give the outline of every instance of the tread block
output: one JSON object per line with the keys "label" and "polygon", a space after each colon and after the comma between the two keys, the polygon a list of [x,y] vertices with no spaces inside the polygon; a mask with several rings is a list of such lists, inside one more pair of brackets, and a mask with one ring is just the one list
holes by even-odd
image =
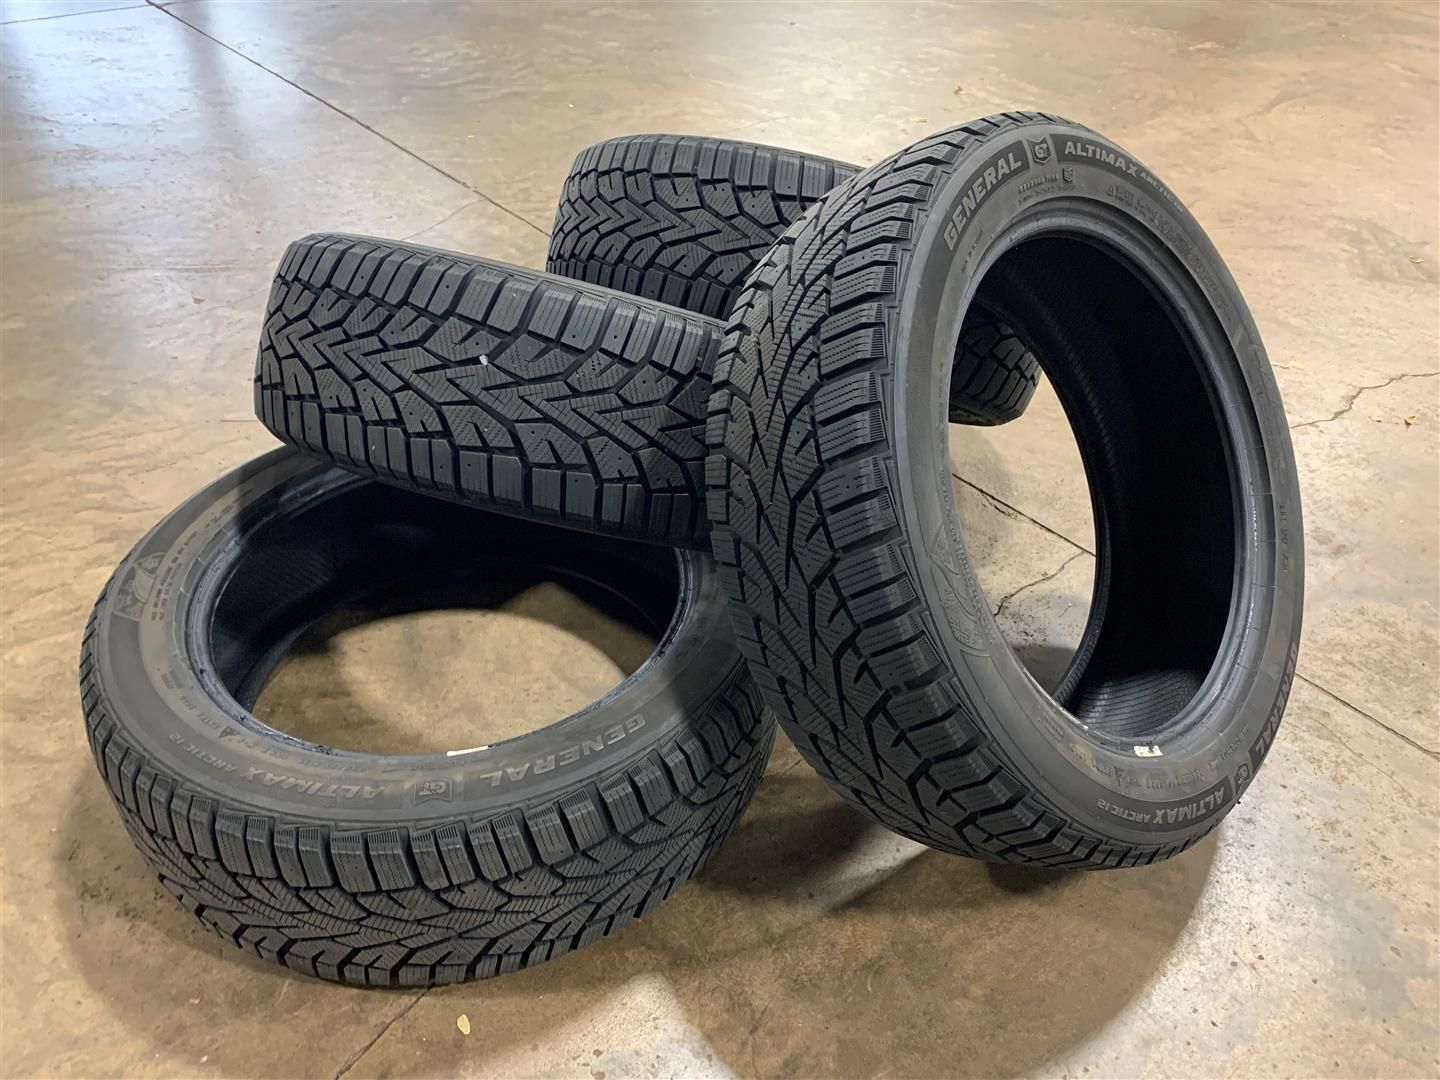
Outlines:
{"label": "tread block", "polygon": [[[763,773],[774,729],[737,660],[709,703],[664,736],[646,756],[554,797],[481,818],[362,828],[289,820],[192,787],[192,780],[172,776],[124,739],[102,682],[93,615],[82,645],[80,697],[97,766],[125,827],[168,891],[202,922],[246,951],[310,976],[363,985],[424,986],[498,975],[555,957],[614,933],[667,897],[729,833]],[[334,274],[359,271],[363,257],[335,263]]]}
{"label": "tread block", "polygon": [[[364,475],[460,501],[623,536],[704,547],[709,524],[703,514],[704,407],[722,328],[714,319],[636,299],[624,300],[580,282],[459,255],[340,235],[315,235],[296,242],[282,257],[270,298],[255,368],[256,414],[277,437]],[[568,473],[588,479],[566,498],[564,478],[544,471],[560,454]]]}
{"label": "tread block", "polygon": [[[1060,865],[1121,865],[1167,857],[1177,846],[1107,844],[1057,811],[978,725],[975,704],[941,652],[932,615],[925,610],[916,553],[899,529],[891,487],[894,449],[881,393],[895,375],[890,347],[909,259],[938,184],[974,144],[1050,118],[1040,114],[1013,114],[942,132],[848,180],[798,216],[735,289],[708,410],[707,506],[722,589],[731,600],[732,625],[759,694],[778,716],[803,756],[848,800],[889,827],[930,846],[992,860]],[[1020,414],[1036,387],[1039,365],[1015,331],[975,303],[959,333],[949,403],[952,420],[995,424]],[[584,229],[587,218],[563,202],[556,228]]]}

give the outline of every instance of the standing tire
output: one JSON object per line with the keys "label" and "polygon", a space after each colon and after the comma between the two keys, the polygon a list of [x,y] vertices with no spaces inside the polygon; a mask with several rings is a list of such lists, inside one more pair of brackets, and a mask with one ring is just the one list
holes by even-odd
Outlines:
{"label": "standing tire", "polygon": [[715,320],[596,286],[470,256],[372,238],[320,234],[289,245],[271,291],[256,365],[255,406],[258,417],[276,437],[346,469],[407,489],[598,533],[677,545],[703,546],[708,527],[703,507],[704,418],[722,326]]}
{"label": "standing tire", "polygon": [[[1290,440],[1272,371],[1242,297],[1211,244],[1178,199],[1136,159],[1092,131],[1044,114],[1006,114],[939,133],[880,163],[810,209],[757,266],[731,316],[711,404],[709,479],[713,542],[741,648],[763,693],[803,754],[842,794],[897,831],[938,848],[997,861],[1097,868],[1153,862],[1182,850],[1212,830],[1248,786],[1273,742],[1295,670],[1303,585],[1300,501]],[[943,430],[955,343],[969,304],[1004,297],[1002,308],[1025,326],[1071,420],[1090,484],[1097,539],[1096,583],[1085,641],[1053,697],[1040,688],[1001,637],[961,540]]]}
{"label": "standing tire", "polygon": [[[549,272],[629,292],[720,319],[726,317],[747,275],[775,241],[815,201],[860,171],[858,166],[791,150],[731,140],[671,135],[635,135],[595,143],[578,156],[566,178],[553,227],[547,265]],[[991,427],[1020,417],[1038,386],[1040,366],[1013,329],[979,304],[968,313],[955,360],[958,375],[951,385],[951,422]]]}
{"label": "standing tire", "polygon": [[[80,667],[82,701],[93,754],[125,826],[168,890],[211,929],[248,951],[306,974],[365,985],[425,985],[493,975],[542,962],[608,935],[651,909],[694,873],[730,832],[760,780],[774,735],[728,634],[712,561],[696,552],[669,554],[401,493],[280,449],[224,477],[179,507],[136,546],[107,585],[86,629]],[[600,701],[552,725],[496,744],[430,755],[390,756],[339,751],[277,732],[249,712],[269,674],[305,628],[341,605],[362,604],[382,585],[421,586],[444,574],[446,590],[510,561],[627,601],[660,638],[652,657]]]}

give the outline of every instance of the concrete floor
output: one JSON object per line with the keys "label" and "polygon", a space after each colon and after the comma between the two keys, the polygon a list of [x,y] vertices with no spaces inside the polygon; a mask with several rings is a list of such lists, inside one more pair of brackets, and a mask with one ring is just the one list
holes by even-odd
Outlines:
{"label": "concrete floor", "polygon": [[[3,1003],[0,1066],[5,1075],[553,1075],[602,1080],[636,1074],[1440,1076],[1440,569],[1437,18],[1434,5],[1257,6],[1234,4],[1129,6],[222,4],[28,3],[0,1],[3,85],[3,384],[0,624],[3,628]],[[999,870],[922,849],[870,825],[841,804],[783,743],[739,832],[706,872],[640,925],[557,963],[487,983],[419,993],[342,990],[246,959],[195,924],[151,879],[110,808],[85,748],[74,672],[83,618],[114,563],[159,516],[206,481],[271,445],[251,415],[249,371],[269,275],[286,241],[312,229],[362,230],[539,265],[560,177],[580,147],[611,134],[659,130],[745,137],[868,162],[932,129],[995,110],[1052,109],[1098,127],[1145,159],[1193,208],[1240,280],[1279,371],[1305,488],[1309,591],[1298,678],[1278,746],[1245,801],[1211,839],[1179,859],[1144,871],[1043,877]],[[606,689],[646,651],[551,585],[538,581],[495,610],[346,628],[281,671],[261,704],[278,723],[287,715],[362,740],[440,739],[426,712],[389,707],[406,676],[470,738],[501,702],[539,723]],[[1020,425],[952,436],[970,538],[1013,639],[1038,661],[1062,647],[1084,608],[1088,514],[1060,413],[1045,394]],[[510,674],[463,711],[477,669]]]}

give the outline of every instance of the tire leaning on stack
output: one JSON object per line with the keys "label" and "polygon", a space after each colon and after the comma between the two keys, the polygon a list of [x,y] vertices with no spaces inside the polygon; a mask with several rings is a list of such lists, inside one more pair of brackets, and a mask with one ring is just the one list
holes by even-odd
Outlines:
{"label": "tire leaning on stack", "polygon": [[[761,691],[802,753],[840,793],[898,832],[936,847],[993,861],[1100,868],[1152,862],[1182,851],[1216,825],[1250,783],[1272,743],[1293,677],[1300,631],[1303,564],[1299,494],[1288,431],[1270,366],[1242,297],[1209,241],[1169,189],[1128,153],[1088,129],[1042,114],[1015,113],[974,122],[930,137],[870,168],[811,208],[760,261],[733,307],[711,401],[709,483],[712,539],[740,645]],[[1086,638],[1053,697],[1042,690],[1002,639],[961,539],[943,431],[954,343],[970,299],[993,295],[1027,328],[1072,424],[1091,487],[1099,558]]]}
{"label": "tire leaning on stack", "polygon": [[[494,975],[533,965],[604,937],[651,910],[697,870],[730,832],[762,776],[774,732],[729,637],[712,559],[683,551],[657,558],[653,549],[467,508],[393,489],[282,448],[221,478],[172,512],[123,561],[97,603],[85,634],[79,674],[87,731],[97,765],[131,838],[170,892],[211,929],[248,951],[309,975],[365,985],[426,985]],[[504,571],[508,563],[607,591],[648,621],[660,642],[650,659],[600,701],[554,724],[494,745],[412,757],[358,753],[320,746],[271,729],[249,712],[263,684],[298,636],[324,614],[384,595],[413,596],[421,587]]]}

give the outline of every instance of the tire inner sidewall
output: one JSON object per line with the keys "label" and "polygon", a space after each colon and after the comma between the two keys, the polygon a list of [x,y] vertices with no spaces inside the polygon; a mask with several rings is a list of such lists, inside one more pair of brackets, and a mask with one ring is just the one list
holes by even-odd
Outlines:
{"label": "tire inner sidewall", "polygon": [[972,306],[983,302],[1020,332],[1041,363],[1063,408],[1083,464],[1096,540],[1094,581],[1088,621],[1067,670],[1049,694],[1102,741],[1150,750],[1179,736],[1198,716],[1189,708],[1217,660],[1236,600],[1234,570],[1239,557],[1237,470],[1214,390],[1205,383],[1202,355],[1164,299],[1122,252],[1063,231],[1027,236],[986,262],[977,280]]}
{"label": "tire inner sidewall", "polygon": [[[1219,729],[1234,723],[1235,702],[1243,699],[1252,673],[1244,659],[1262,653],[1264,634],[1247,625],[1245,600],[1252,595],[1256,560],[1249,555],[1257,540],[1245,504],[1245,492],[1268,491],[1268,481],[1258,476],[1255,457],[1236,448],[1261,446],[1260,429],[1236,360],[1235,348],[1209,301],[1157,236],[1118,210],[1096,200],[1071,197],[1046,200],[1011,216],[998,226],[970,273],[955,273],[955,260],[935,251],[924,277],[945,273],[938,319],[928,348],[912,339],[907,355],[931,363],[935,382],[923,403],[910,403],[932,417],[936,397],[943,398],[962,321],[991,268],[1003,257],[1030,240],[1059,237],[1096,246],[1134,272],[1168,311],[1201,367],[1201,379],[1210,395],[1228,472],[1235,529],[1234,571],[1225,624],[1213,661],[1193,696],[1171,721],[1163,750],[1167,772],[1177,773],[1192,764],[1197,753],[1213,759]],[[1022,715],[1045,718],[1051,731],[1063,729],[1068,737],[1087,748],[1084,755],[1113,762],[1103,773],[1135,772],[1138,739],[1116,739],[1086,727],[1042,689],[1003,639],[963,547],[949,474],[943,419],[922,426],[939,435],[909,440],[913,481],[925,485],[929,476],[945,478],[937,508],[946,520],[923,535],[948,534],[961,551],[957,568],[991,644],[987,655]],[[1100,631],[1101,618],[1092,618],[1076,657],[1092,646]],[[1097,565],[1096,586],[1103,589],[1103,575]],[[923,514],[928,500],[921,498],[919,508]]]}
{"label": "tire inner sidewall", "polygon": [[264,500],[238,520],[220,548],[206,560],[186,613],[184,632],[195,673],[215,703],[246,728],[295,750],[379,765],[458,763],[453,755],[370,753],[317,744],[266,724],[250,711],[263,687],[299,637],[320,620],[344,608],[365,607],[378,618],[434,607],[406,598],[405,585],[428,567],[444,566],[447,577],[499,577],[521,571],[531,581],[542,575],[584,595],[605,599],[658,639],[650,658],[585,709],[483,747],[497,753],[524,751],[527,741],[540,742],[628,693],[672,644],[684,617],[689,558],[682,552],[640,559],[647,550],[615,540],[480,511],[331,472],[277,503]]}

